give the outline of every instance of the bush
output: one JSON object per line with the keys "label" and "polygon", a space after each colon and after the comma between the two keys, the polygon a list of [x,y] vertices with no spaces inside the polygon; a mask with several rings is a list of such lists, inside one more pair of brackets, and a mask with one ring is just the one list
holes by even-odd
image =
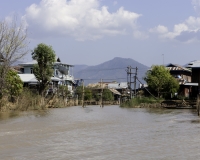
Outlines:
{"label": "bush", "polygon": [[44,109],[44,106],[41,105],[42,100],[43,102],[42,98],[44,97],[39,96],[41,95],[36,94],[27,88],[24,88],[23,92],[22,92],[18,98],[18,103],[17,101],[15,110],[25,110],[32,109],[30,110],[40,109]]}
{"label": "bush", "polygon": [[164,99],[156,99],[152,97],[143,97],[141,98],[134,98],[121,104],[120,106],[122,107],[126,107],[131,108],[138,106],[142,104],[152,104],[156,103],[154,104],[159,103]]}

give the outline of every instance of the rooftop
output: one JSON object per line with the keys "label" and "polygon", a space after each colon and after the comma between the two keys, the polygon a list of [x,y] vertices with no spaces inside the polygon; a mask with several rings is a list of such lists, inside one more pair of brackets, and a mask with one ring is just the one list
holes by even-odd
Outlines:
{"label": "rooftop", "polygon": [[185,66],[188,68],[200,68],[200,60],[195,60],[190,62]]}
{"label": "rooftop", "polygon": [[[28,62],[17,64],[20,66],[31,66],[38,63],[36,62],[38,61],[34,60],[30,62]],[[60,62],[54,62],[54,65],[60,65],[58,64],[66,65],[72,67],[74,66],[72,65]]]}
{"label": "rooftop", "polygon": [[173,64],[171,63],[165,66],[171,71],[183,71],[190,72],[192,71],[187,68],[181,66],[177,64]]}

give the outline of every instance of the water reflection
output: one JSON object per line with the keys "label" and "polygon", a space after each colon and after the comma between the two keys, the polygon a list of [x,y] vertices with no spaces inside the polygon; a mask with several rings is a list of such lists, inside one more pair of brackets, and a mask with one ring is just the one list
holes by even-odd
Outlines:
{"label": "water reflection", "polygon": [[40,117],[44,117],[48,115],[49,113],[50,115],[50,111],[48,110],[40,110],[36,111],[22,111],[24,112],[16,111],[4,112],[0,113],[0,121],[12,119],[22,117],[36,117],[34,118]]}
{"label": "water reflection", "polygon": [[10,111],[12,112],[4,112],[0,113],[0,120],[5,120],[11,118],[18,117],[20,113],[15,111]]}

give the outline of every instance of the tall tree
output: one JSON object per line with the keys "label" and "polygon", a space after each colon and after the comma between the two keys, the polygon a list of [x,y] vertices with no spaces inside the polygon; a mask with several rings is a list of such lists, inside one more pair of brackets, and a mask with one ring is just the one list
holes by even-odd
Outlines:
{"label": "tall tree", "polygon": [[38,45],[34,50],[32,54],[32,58],[37,61],[37,64],[34,65],[33,71],[35,76],[39,82],[39,91],[40,95],[44,95],[43,94],[48,85],[53,74],[53,65],[55,61],[55,53],[51,46],[49,46],[45,44],[41,43],[42,44],[38,44]]}
{"label": "tall tree", "polygon": [[6,76],[8,73],[10,69],[12,64],[23,57],[23,56],[27,54],[29,50],[28,49],[27,33],[26,30],[24,23],[21,21],[19,24],[16,17],[15,17],[9,22],[5,20],[1,21],[0,22],[0,68],[1,66],[0,73],[0,96],[1,98],[4,94],[3,90],[4,91],[5,91],[7,87],[6,82]]}
{"label": "tall tree", "polygon": [[163,66],[155,65],[156,66],[152,66],[150,70],[147,71],[146,76],[144,79],[147,83],[150,90],[156,92],[158,97],[162,96],[161,95],[161,93],[167,93],[169,94],[177,92],[179,88],[179,84],[173,76],[172,76],[167,68]]}

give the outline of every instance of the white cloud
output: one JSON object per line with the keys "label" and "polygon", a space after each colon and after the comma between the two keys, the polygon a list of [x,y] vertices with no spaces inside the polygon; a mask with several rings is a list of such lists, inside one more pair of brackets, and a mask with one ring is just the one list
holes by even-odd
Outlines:
{"label": "white cloud", "polygon": [[70,36],[74,37],[78,40],[85,40],[89,39],[91,40],[98,39],[104,36],[115,35],[120,35],[125,34],[130,29],[137,30],[137,20],[141,15],[136,13],[125,10],[123,7],[119,8],[115,13],[109,13],[107,6],[100,6],[99,0],[58,0],[42,0],[39,5],[33,4],[26,9],[26,13],[24,17],[30,29],[41,35],[44,34],[61,36]]}
{"label": "white cloud", "polygon": [[183,22],[178,24],[174,25],[173,31],[168,31],[167,27],[159,25],[159,26],[149,30],[151,31],[149,32],[155,32],[159,34],[161,38],[175,39],[181,41],[187,42],[191,42],[193,40],[200,40],[200,35],[199,37],[200,31],[200,17],[198,17],[196,18],[191,16]]}
{"label": "white cloud", "polygon": [[168,28],[162,25],[158,25],[158,26],[149,30],[150,32],[161,33],[159,34],[167,33],[168,32]]}
{"label": "white cloud", "polygon": [[159,35],[159,37],[171,39],[174,39],[185,42],[191,42],[195,40],[196,40],[200,41],[200,0],[192,0],[192,4],[195,10],[199,15],[199,17],[195,17],[191,16],[181,23],[177,24],[175,24],[172,31],[169,31],[167,28],[167,27],[160,25],[156,27],[149,30],[149,32],[154,33],[160,34]]}

